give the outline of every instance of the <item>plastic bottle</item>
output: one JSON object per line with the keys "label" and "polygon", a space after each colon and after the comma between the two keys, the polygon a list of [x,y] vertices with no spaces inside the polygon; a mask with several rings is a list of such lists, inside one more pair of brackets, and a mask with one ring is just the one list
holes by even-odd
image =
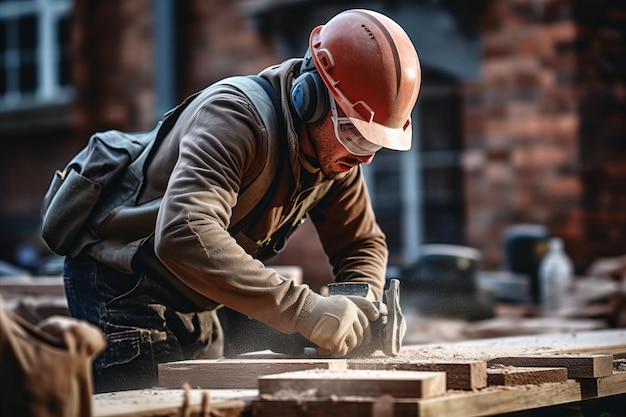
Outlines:
{"label": "plastic bottle", "polygon": [[573,264],[571,260],[564,251],[562,238],[554,237],[548,241],[548,248],[539,265],[539,271],[540,295],[541,307],[544,313],[551,314],[564,307],[564,301],[571,288],[573,277]]}

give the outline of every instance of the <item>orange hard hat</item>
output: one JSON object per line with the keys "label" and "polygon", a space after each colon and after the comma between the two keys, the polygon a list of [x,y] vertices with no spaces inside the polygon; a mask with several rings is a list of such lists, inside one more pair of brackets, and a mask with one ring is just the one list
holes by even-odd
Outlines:
{"label": "orange hard hat", "polygon": [[314,64],[324,83],[339,106],[359,131],[368,141],[386,148],[397,150],[410,150],[412,136],[411,113],[417,99],[421,81],[421,71],[418,55],[408,35],[396,22],[381,13],[362,9],[352,9],[338,14],[324,25],[316,27],[310,35],[309,48]]}

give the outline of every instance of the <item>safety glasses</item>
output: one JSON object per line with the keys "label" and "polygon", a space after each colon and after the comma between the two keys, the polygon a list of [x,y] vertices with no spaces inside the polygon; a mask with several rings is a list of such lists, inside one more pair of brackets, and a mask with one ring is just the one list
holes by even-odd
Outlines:
{"label": "safety glasses", "polygon": [[329,94],[332,119],[337,140],[352,154],[356,156],[367,156],[375,153],[382,148],[382,147],[371,142],[364,138],[352,123],[348,117],[338,117],[336,103],[331,93]]}

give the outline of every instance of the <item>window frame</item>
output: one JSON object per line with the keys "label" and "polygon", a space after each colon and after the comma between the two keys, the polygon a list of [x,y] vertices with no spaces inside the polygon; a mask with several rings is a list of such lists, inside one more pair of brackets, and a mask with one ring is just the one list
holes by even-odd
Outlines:
{"label": "window frame", "polygon": [[19,40],[19,28],[13,28],[13,34],[4,26],[6,32],[4,36],[7,43],[7,49],[2,44],[0,52],[0,65],[3,71],[0,72],[5,78],[2,82],[6,82],[5,91],[0,94],[0,111],[13,110],[28,107],[35,107],[44,104],[60,104],[70,102],[72,89],[71,82],[62,86],[59,69],[63,51],[57,25],[65,18],[70,18],[71,8],[71,0],[2,0],[0,4],[0,21],[7,23],[16,22],[25,16],[33,15],[36,19],[37,31],[33,54],[33,58],[36,68],[34,91],[23,91],[20,86],[19,74],[21,70]]}

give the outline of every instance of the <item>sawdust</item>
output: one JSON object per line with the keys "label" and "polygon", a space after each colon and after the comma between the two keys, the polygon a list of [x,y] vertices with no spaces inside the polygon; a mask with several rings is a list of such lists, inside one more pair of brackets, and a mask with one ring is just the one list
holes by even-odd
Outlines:
{"label": "sawdust", "polygon": [[397,359],[415,360],[438,361],[462,361],[485,360],[498,355],[502,356],[508,351],[504,350],[499,354],[491,350],[487,351],[483,350],[457,349],[451,349],[440,346],[433,346],[426,348],[408,348],[402,351],[400,355]]}
{"label": "sawdust", "polygon": [[490,339],[479,339],[454,342],[440,341],[436,343],[418,344],[407,344],[406,339],[398,357],[392,358],[387,358],[381,355],[371,358],[384,363],[387,360],[397,361],[402,360],[441,361],[463,361],[490,360],[498,357],[523,355],[528,354],[569,354],[583,349],[586,351],[606,346],[623,345],[626,337],[626,333],[618,332],[608,333],[605,338],[602,331],[578,332],[551,334],[519,336]]}
{"label": "sawdust", "polygon": [[259,398],[263,400],[285,400],[302,401],[320,399],[318,395],[318,390],[314,388],[303,391],[296,390],[290,389],[282,389],[270,394],[266,393],[260,394]]}
{"label": "sawdust", "polygon": [[489,367],[490,370],[501,370],[504,372],[509,372],[519,368],[516,368],[510,365],[498,364],[494,364]]}

